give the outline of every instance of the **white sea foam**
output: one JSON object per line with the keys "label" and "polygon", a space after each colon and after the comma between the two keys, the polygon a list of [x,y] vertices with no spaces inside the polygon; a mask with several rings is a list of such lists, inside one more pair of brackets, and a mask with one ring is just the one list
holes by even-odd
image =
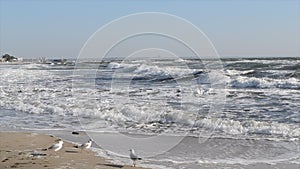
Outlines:
{"label": "white sea foam", "polygon": [[[224,80],[232,88],[237,89],[256,88],[277,88],[296,89],[300,87],[299,80],[295,78],[281,79],[262,78],[238,76],[234,76],[253,72],[253,70],[238,71],[236,70],[226,71],[229,77],[222,76],[218,73],[211,72],[211,77],[206,72],[197,74],[197,84],[182,86],[183,82],[180,83],[178,88],[162,86],[154,87],[149,84],[146,89],[140,88],[134,88],[126,90],[119,88],[100,90],[95,85],[94,88],[88,88],[75,85],[72,89],[72,83],[84,84],[85,78],[90,76],[91,72],[86,70],[82,75],[74,76],[70,70],[45,69],[38,65],[34,64],[32,65],[24,65],[20,67],[6,68],[1,68],[0,95],[0,106],[6,109],[12,109],[33,114],[49,114],[63,116],[77,116],[84,119],[94,119],[110,123],[110,125],[123,128],[139,129],[143,128],[145,132],[149,129],[149,131],[161,131],[162,127],[165,131],[177,132],[187,131],[192,128],[202,132],[203,129],[214,130],[227,134],[240,135],[254,134],[269,135],[275,135],[291,137],[295,137],[299,136],[299,129],[297,129],[297,125],[274,122],[262,122],[255,119],[242,121],[234,119],[230,119],[214,117],[210,118],[202,118],[207,115],[199,113],[199,109],[209,109],[209,105],[214,101],[211,96],[215,94],[216,90],[205,86],[206,84],[217,83]],[[161,66],[144,62],[128,62],[124,63],[112,62],[108,64],[108,69],[114,69],[133,68],[132,71],[137,75],[142,77],[150,75],[155,77],[169,75],[176,77],[189,76],[204,70],[200,69],[187,69],[183,63],[182,67],[172,66]],[[296,122],[300,118],[295,114],[289,114],[290,119]],[[88,129],[93,129],[104,126],[91,123]],[[121,98],[119,103],[116,103],[116,98]],[[210,112],[212,113],[218,115],[218,112]]]}
{"label": "white sea foam", "polygon": [[292,89],[299,89],[300,84],[299,80],[295,78],[283,79],[276,79],[264,78],[246,77],[245,77],[240,76],[235,79],[234,79],[230,82],[230,86],[236,88],[273,88]]}
{"label": "white sea foam", "polygon": [[199,126],[211,129],[213,129],[221,131],[230,135],[245,135],[252,134],[273,135],[277,135],[285,137],[294,137],[296,138],[300,136],[300,129],[296,126],[291,125],[287,124],[283,124],[274,122],[262,122],[251,120],[244,121],[242,122],[233,120],[219,119],[211,119],[207,118],[199,121],[196,121],[195,126]]}

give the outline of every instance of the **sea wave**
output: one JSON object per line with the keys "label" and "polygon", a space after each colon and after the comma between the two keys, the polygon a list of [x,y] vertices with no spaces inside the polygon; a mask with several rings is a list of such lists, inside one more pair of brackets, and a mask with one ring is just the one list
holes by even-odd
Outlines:
{"label": "sea wave", "polygon": [[[1,67],[0,76],[0,107],[4,109],[12,109],[30,114],[59,116],[67,119],[77,117],[91,129],[100,129],[109,125],[121,129],[138,130],[157,133],[162,132],[180,132],[200,133],[204,131],[215,131],[219,134],[242,136],[240,135],[254,135],[280,137],[299,137],[299,117],[295,111],[297,111],[297,102],[300,86],[297,71],[291,71],[296,67],[283,71],[279,71],[265,67],[261,69],[241,69],[235,68],[245,63],[235,63],[231,68],[225,67],[224,74],[215,73],[211,70],[207,70],[202,66],[190,68],[183,64],[182,60],[174,64],[171,60],[164,64],[158,61],[149,64],[148,61],[134,62],[129,61],[124,63],[116,62],[105,63],[98,71],[96,75],[91,71],[85,71],[88,64],[84,66],[82,75],[73,74],[69,69],[45,67],[35,64]],[[214,104],[214,91],[211,87],[212,83],[224,83],[233,94],[226,104],[232,106],[235,114],[239,114],[244,105],[248,106],[251,99],[256,97],[255,92],[260,93],[259,98],[266,102],[264,107],[255,107],[251,113],[255,113],[252,118],[240,119],[233,116],[230,111],[225,111],[221,114],[209,111],[210,106]],[[268,111],[269,107],[276,107],[283,96],[287,106],[273,109],[277,111],[288,111],[287,116],[283,113],[268,113],[268,122],[258,118],[262,112]],[[112,85],[113,78],[119,78],[120,82],[128,81],[132,84],[125,86]],[[260,98],[267,97],[274,91],[282,94],[266,100]],[[250,97],[247,93],[235,93],[250,89],[254,91]],[[85,82],[95,80],[93,86],[84,86]],[[136,85],[131,81],[142,81],[141,85]],[[269,72],[268,76],[260,77],[264,72]],[[275,120],[288,117],[289,121]],[[286,78],[274,78],[275,75]],[[155,87],[154,83],[162,84]],[[219,89],[222,91],[227,94],[225,89]],[[106,86],[102,84],[111,84]],[[202,112],[211,112],[206,114]]]}
{"label": "sea wave", "polygon": [[285,79],[277,79],[265,78],[247,77],[239,76],[239,77],[232,79],[231,80],[229,83],[230,87],[233,88],[241,89],[246,88],[252,88],[261,89],[270,88],[289,89],[293,89],[297,90],[300,89],[300,82],[298,79],[291,77],[293,78]]}

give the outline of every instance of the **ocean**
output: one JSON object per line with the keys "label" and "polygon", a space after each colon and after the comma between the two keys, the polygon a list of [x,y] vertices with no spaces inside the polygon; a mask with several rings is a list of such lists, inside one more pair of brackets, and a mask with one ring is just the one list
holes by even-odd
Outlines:
{"label": "ocean", "polygon": [[220,60],[221,66],[212,66],[216,61],[191,58],[174,60],[168,59],[122,60],[116,59],[97,61],[75,61],[65,65],[53,65],[32,63],[20,64],[0,64],[0,127],[7,130],[54,131],[85,131],[100,146],[94,150],[119,163],[128,163],[128,150],[133,147],[144,159],[139,165],[154,168],[242,168],[251,168],[256,164],[263,164],[265,168],[278,168],[278,165],[300,165],[300,58],[233,58]]}

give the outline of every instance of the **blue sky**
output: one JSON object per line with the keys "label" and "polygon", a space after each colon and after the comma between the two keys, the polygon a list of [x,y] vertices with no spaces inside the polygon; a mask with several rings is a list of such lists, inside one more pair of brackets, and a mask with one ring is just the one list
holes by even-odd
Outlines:
{"label": "blue sky", "polygon": [[300,56],[300,0],[236,0],[208,0],[164,1],[154,0],[150,1],[142,0],[138,1],[130,0],[110,0],[103,1],[89,0],[85,1],[81,0],[43,0],[45,1],[31,0],[26,1],[18,0],[0,0],[0,54],[8,53],[17,56],[27,58],[35,58],[43,56],[49,58],[57,58],[63,56],[69,58],[76,58],[80,50],[89,37],[102,26],[117,18],[127,15],[139,12],[162,12],[172,14],[186,19],[201,29],[210,39],[222,57],[239,56]]}

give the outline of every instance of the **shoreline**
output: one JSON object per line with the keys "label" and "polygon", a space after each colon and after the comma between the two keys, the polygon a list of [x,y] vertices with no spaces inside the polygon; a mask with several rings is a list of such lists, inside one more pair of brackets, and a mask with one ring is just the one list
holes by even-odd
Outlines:
{"label": "shoreline", "polygon": [[[58,169],[72,169],[82,168],[107,169],[136,169],[157,168],[155,162],[150,165],[147,158],[143,158],[144,160],[137,163],[137,167],[132,167],[130,159],[123,161],[115,160],[113,156],[108,155],[105,153],[94,150],[102,147],[94,143],[91,149],[80,152],[72,146],[88,141],[89,135],[84,131],[73,131],[78,134],[73,134],[72,131],[58,130],[53,131],[37,130],[27,130],[23,131],[17,130],[13,131],[0,131],[0,168],[30,168],[37,169],[44,168],[48,169],[53,168]],[[205,143],[199,146],[198,139],[194,137],[186,137],[180,146],[194,146],[193,151],[200,147],[199,151],[209,152],[212,151],[217,151],[215,156],[222,152],[216,150],[216,147],[212,149],[209,148],[211,144],[216,145],[220,148],[229,147],[232,145],[247,147],[246,152],[253,149],[256,149],[260,146],[267,148],[273,149],[282,144],[287,145],[286,141],[275,142],[271,140],[240,140],[217,138],[211,138]],[[219,168],[242,168],[247,169],[258,168],[273,169],[277,168],[298,169],[299,157],[292,157],[295,158],[294,162],[282,161],[261,161],[253,162],[245,160],[238,162],[239,161],[229,163],[225,162],[205,161],[204,155],[200,154],[198,163],[190,163],[200,168],[210,169]],[[65,141],[64,148],[57,153],[41,151],[41,149],[51,146],[58,137]],[[115,134],[102,133],[102,138],[112,136]],[[168,153],[179,153],[183,151],[185,147],[180,147],[177,152],[172,152],[172,150]],[[171,168],[180,168],[180,164],[175,165]],[[162,163],[161,166],[168,168],[166,163]],[[164,160],[169,158],[161,156]],[[197,146],[193,144],[196,140]],[[36,153],[33,155],[30,153]],[[272,146],[276,143],[274,147]]]}
{"label": "shoreline", "polygon": [[76,169],[87,168],[115,169],[119,168],[126,169],[146,169],[139,167],[133,167],[129,165],[131,164],[126,165],[114,164],[108,161],[110,160],[103,157],[97,156],[96,153],[91,150],[80,150],[74,147],[76,144],[64,140],[64,145],[62,149],[56,152],[50,150],[44,151],[42,150],[52,145],[58,138],[53,136],[39,133],[27,132],[6,132],[0,131],[0,161],[0,168],[27,168],[38,169],[43,168],[47,169],[54,168],[72,168]]}

